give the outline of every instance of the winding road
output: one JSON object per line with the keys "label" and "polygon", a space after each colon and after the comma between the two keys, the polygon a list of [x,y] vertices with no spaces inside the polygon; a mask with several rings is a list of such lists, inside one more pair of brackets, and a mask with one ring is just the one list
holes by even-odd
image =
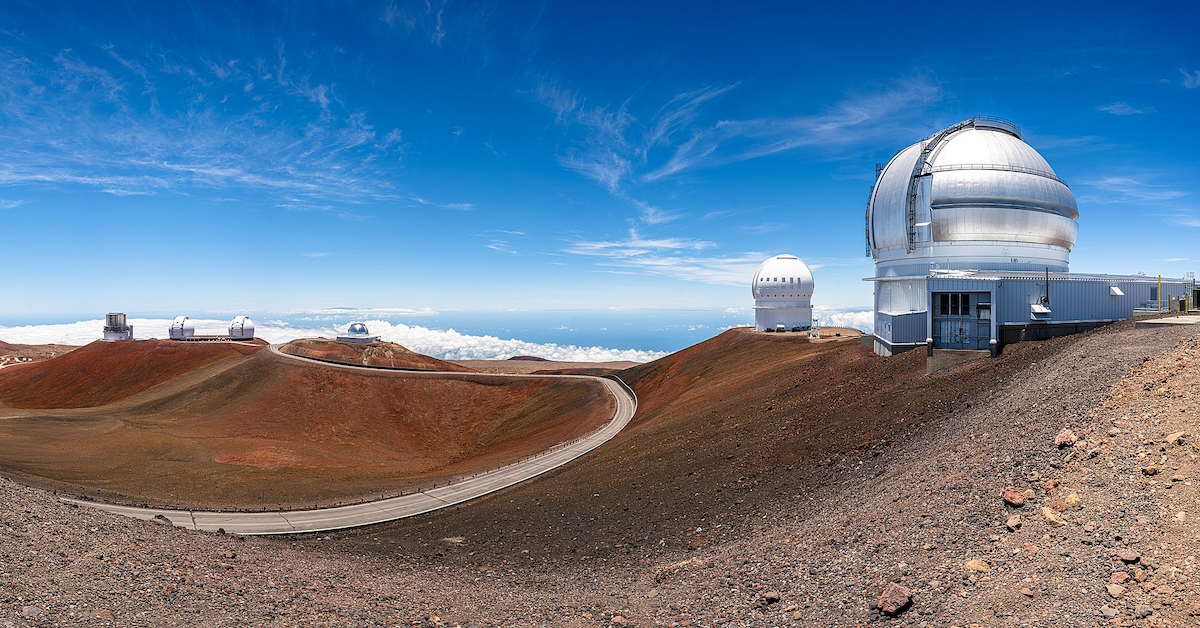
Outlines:
{"label": "winding road", "polygon": [[612,379],[580,375],[529,375],[423,371],[360,366],[311,359],[280,352],[277,345],[271,345],[270,350],[274,355],[335,368],[399,371],[411,376],[428,377],[446,376],[567,378],[592,380],[601,383],[617,402],[614,416],[608,424],[572,443],[496,469],[438,487],[407,495],[358,504],[311,510],[257,512],[214,512],[131,507],[62,497],[65,502],[141,519],[168,522],[178,527],[243,535],[272,535],[306,533],[345,529],[381,523],[418,515],[465,502],[514,485],[561,466],[591,451],[612,438],[629,423],[637,409],[637,398],[627,386]]}

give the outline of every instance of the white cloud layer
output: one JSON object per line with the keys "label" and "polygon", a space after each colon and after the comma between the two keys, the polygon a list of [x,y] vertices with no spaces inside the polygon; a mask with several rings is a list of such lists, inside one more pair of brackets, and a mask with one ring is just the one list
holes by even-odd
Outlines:
{"label": "white cloud layer", "polygon": [[843,327],[857,329],[869,333],[873,333],[873,326],[874,316],[873,311],[841,311],[831,310],[819,307],[814,307],[814,315],[819,317],[819,325],[824,326]]}
{"label": "white cloud layer", "polygon": [[[383,340],[400,344],[414,351],[441,359],[456,360],[489,359],[501,360],[520,355],[530,355],[558,361],[583,362],[632,361],[647,362],[666,356],[668,352],[528,342],[515,339],[503,339],[493,336],[476,336],[463,334],[452,329],[439,330],[369,319],[366,323],[373,335],[379,335]],[[58,344],[83,345],[101,338],[104,320],[96,319],[71,323],[6,327],[0,326],[0,340],[20,344]],[[282,343],[299,338],[330,337],[345,333],[348,325],[298,326],[275,320],[255,321],[255,335],[272,343]],[[127,321],[133,326],[135,339],[166,338],[171,320],[132,318]],[[192,319],[198,335],[219,335],[227,333],[229,321],[213,319]]]}

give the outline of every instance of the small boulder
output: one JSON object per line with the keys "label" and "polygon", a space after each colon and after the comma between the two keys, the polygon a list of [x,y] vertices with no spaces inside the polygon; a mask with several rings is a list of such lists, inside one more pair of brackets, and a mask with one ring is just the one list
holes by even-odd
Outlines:
{"label": "small boulder", "polygon": [[1108,584],[1106,588],[1109,594],[1114,598],[1118,598],[1125,593],[1126,589],[1122,586],[1118,584]]}
{"label": "small boulder", "polygon": [[1004,489],[1001,496],[1005,503],[1013,507],[1023,507],[1026,501],[1026,497],[1023,491],[1015,487],[1009,486]]}
{"label": "small boulder", "polygon": [[1123,584],[1130,580],[1130,575],[1126,572],[1114,572],[1110,577],[1110,582],[1114,584]]}
{"label": "small boulder", "polygon": [[907,609],[911,603],[911,591],[902,585],[893,582],[888,584],[878,599],[876,605],[880,612],[890,615],[896,615]]}
{"label": "small boulder", "polygon": [[1142,469],[1142,473],[1147,476],[1152,476],[1156,475],[1160,472],[1160,468],[1157,465],[1151,464]]}
{"label": "small boulder", "polygon": [[1140,555],[1136,550],[1125,548],[1127,549],[1122,549],[1117,552],[1117,557],[1124,562],[1128,564],[1135,563],[1140,560]]}
{"label": "small boulder", "polygon": [[1081,499],[1079,495],[1075,493],[1070,493],[1064,500],[1064,502],[1067,507],[1074,508],[1079,506],[1081,502]]}
{"label": "small boulder", "polygon": [[629,620],[625,618],[621,615],[614,615],[611,620],[611,624],[620,626],[624,626],[629,624]]}
{"label": "small boulder", "polygon": [[968,561],[964,564],[963,569],[966,570],[981,573],[985,573],[990,571],[990,566],[984,559],[975,558]]}
{"label": "small boulder", "polygon": [[1168,435],[1165,440],[1166,443],[1171,444],[1180,445],[1185,438],[1186,433],[1182,431],[1178,431]]}
{"label": "small boulder", "polygon": [[1006,522],[1006,526],[1010,531],[1014,531],[1020,528],[1022,524],[1022,519],[1020,515],[1012,515]]}
{"label": "small boulder", "polygon": [[1120,613],[1117,610],[1107,605],[1100,608],[1101,614],[1106,618],[1115,618]]}
{"label": "small boulder", "polygon": [[1064,525],[1065,523],[1064,519],[1056,512],[1052,509],[1048,507],[1042,507],[1041,514],[1049,527],[1058,527]]}
{"label": "small boulder", "polygon": [[1062,429],[1056,436],[1054,441],[1055,445],[1061,448],[1073,445],[1078,441],[1078,437],[1069,429]]}

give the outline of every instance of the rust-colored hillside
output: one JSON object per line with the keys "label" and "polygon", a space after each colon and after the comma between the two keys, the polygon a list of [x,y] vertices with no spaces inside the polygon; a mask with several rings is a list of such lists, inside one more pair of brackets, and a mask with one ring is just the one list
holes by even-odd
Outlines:
{"label": "rust-colored hillside", "polygon": [[146,341],[106,342],[97,341],[50,360],[20,368],[0,370],[0,407],[56,409],[96,407],[129,397],[185,375],[228,360],[243,358],[262,349],[262,344],[218,342],[182,342],[163,340]]}
{"label": "rust-colored hillside", "polygon": [[[584,380],[488,377],[470,373],[444,375],[358,370],[298,361],[263,351],[206,369],[234,346],[227,343],[186,344],[112,343],[87,347],[83,354],[107,369],[83,361],[66,363],[82,370],[75,374],[60,363],[48,376],[23,382],[21,401],[48,399],[60,409],[0,411],[0,468],[46,485],[81,492],[103,490],[105,497],[122,501],[212,507],[281,504],[297,507],[412,489],[458,475],[489,469],[538,452],[591,431],[611,418],[614,402],[600,384]],[[96,408],[61,409],[72,398],[93,406],[104,395],[105,385],[89,385],[88,378],[127,364],[126,372],[146,373],[148,365],[182,375],[142,395]],[[72,394],[54,394],[42,388],[52,380],[70,383]],[[102,381],[108,385],[130,383],[132,375]]]}
{"label": "rust-colored hillside", "polygon": [[472,369],[414,352],[398,344],[385,342],[369,343],[350,343],[318,338],[316,339],[297,339],[286,344],[279,349],[285,353],[305,357],[348,364],[407,369],[468,372]]}

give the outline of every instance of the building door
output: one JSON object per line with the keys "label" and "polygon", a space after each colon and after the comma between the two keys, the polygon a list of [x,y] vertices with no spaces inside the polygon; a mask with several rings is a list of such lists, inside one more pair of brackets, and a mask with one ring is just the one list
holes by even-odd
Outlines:
{"label": "building door", "polygon": [[991,326],[991,312],[990,293],[953,292],[931,294],[933,307],[932,318],[934,347],[949,349],[989,349]]}

